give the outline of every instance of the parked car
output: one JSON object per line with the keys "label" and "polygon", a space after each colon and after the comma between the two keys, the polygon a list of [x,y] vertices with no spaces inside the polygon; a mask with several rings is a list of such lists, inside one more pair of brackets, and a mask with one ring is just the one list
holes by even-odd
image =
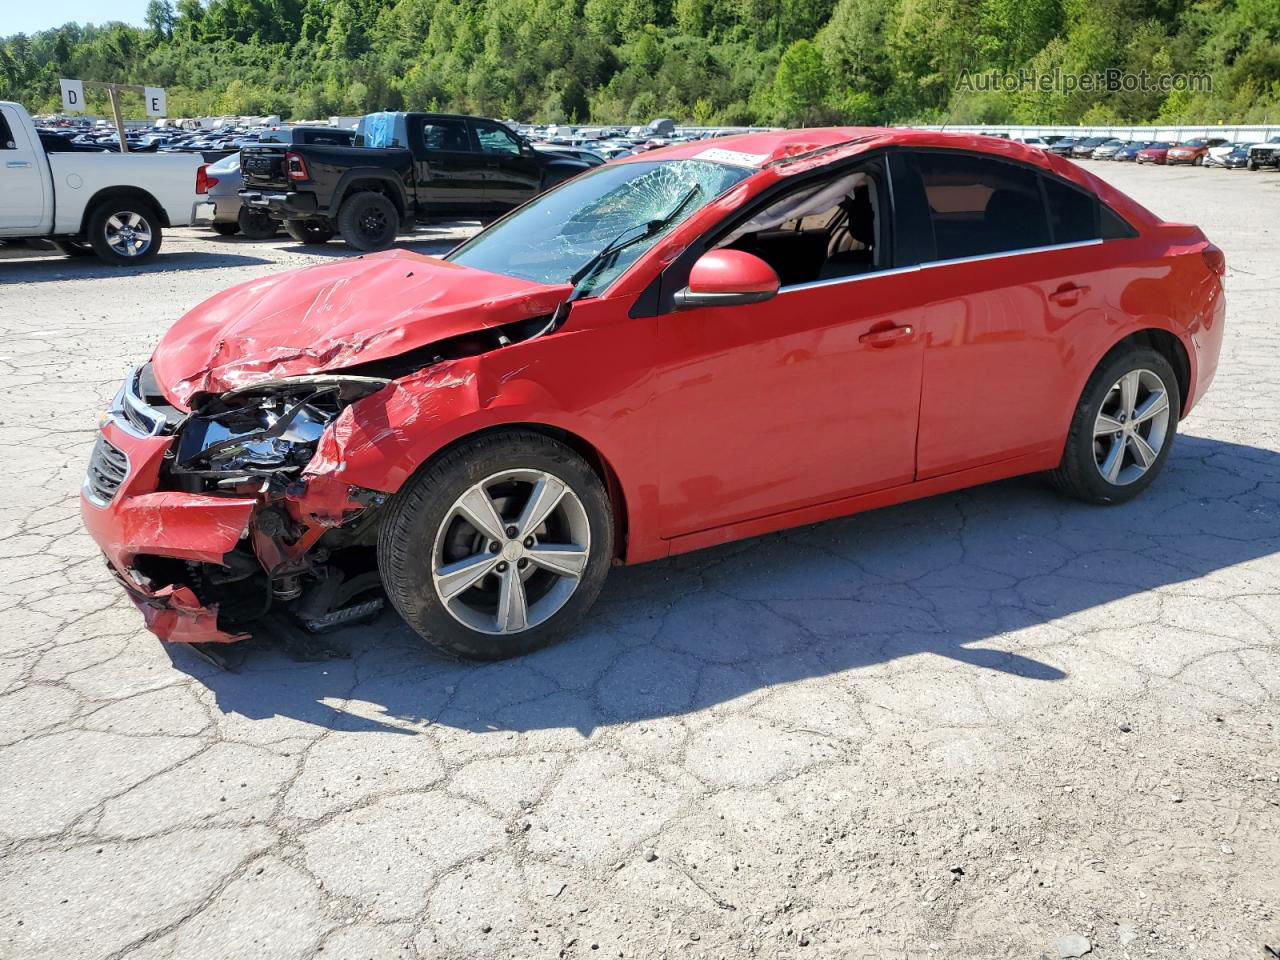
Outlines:
{"label": "parked car", "polygon": [[1050,141],[1040,137],[1030,136],[1028,137],[1022,137],[1014,138],[1015,142],[1021,143],[1025,145],[1042,149],[1046,149],[1051,145]]}
{"label": "parked car", "polygon": [[209,214],[205,207],[206,173],[202,157],[191,155],[123,154],[116,152],[47,152],[27,111],[18,103],[0,102],[0,155],[4,161],[3,178],[0,182],[0,238],[47,238],[66,256],[95,255],[113,265],[138,265],[152,258],[160,249],[164,227],[188,225]]}
{"label": "parked car", "polygon": [[533,148],[541,153],[556,155],[579,161],[590,167],[601,165],[606,161],[604,156],[592,149],[570,146],[565,147],[534,143]]}
{"label": "parked car", "polygon": [[1224,159],[1243,145],[1237,144],[1228,141],[1224,141],[1214,146],[1210,146],[1207,151],[1205,156],[1203,165],[1208,166],[1226,166],[1223,162]]}
{"label": "parked car", "polygon": [[1073,150],[1076,144],[1080,142],[1078,138],[1068,137],[1063,137],[1052,143],[1048,149],[1051,154],[1067,157],[1071,156]]}
{"label": "parked car", "polygon": [[587,163],[564,156],[541,153],[503,124],[478,117],[421,113],[383,113],[366,116],[356,137],[359,143],[388,144],[384,146],[359,145],[350,147],[315,144],[280,145],[262,144],[241,150],[244,204],[283,222],[290,235],[302,243],[324,243],[339,232],[348,244],[366,252],[390,247],[397,233],[418,221],[443,218],[490,217],[512,209],[546,189],[591,168]]}
{"label": "parked car", "polygon": [[1205,167],[1221,167],[1227,169],[1245,168],[1248,163],[1248,147],[1243,145],[1235,145],[1229,152],[1222,154],[1211,151],[1205,158]]}
{"label": "parked car", "polygon": [[1113,160],[1118,152],[1126,146],[1128,142],[1116,138],[1112,138],[1097,146],[1092,153],[1092,159],[1097,160]]}
{"label": "parked car", "polygon": [[1166,164],[1168,151],[1174,146],[1170,143],[1157,141],[1141,149],[1136,156],[1136,163],[1141,164],[1152,163],[1162,165]]}
{"label": "parked car", "polygon": [[1247,165],[1249,170],[1253,171],[1268,166],[1280,166],[1280,136],[1273,136],[1266,142],[1253,145],[1249,147]]}
{"label": "parked car", "polygon": [[1227,143],[1225,138],[1192,138],[1170,147],[1166,155],[1166,164],[1171,165],[1185,164],[1198,166],[1203,164],[1206,156],[1210,148],[1220,146]]}
{"label": "parked car", "polygon": [[[210,201],[214,204],[213,229],[222,236],[229,236],[241,233],[249,239],[269,239],[278,233],[280,224],[263,210],[246,206],[240,196],[243,186],[239,151],[210,166],[208,172],[211,178],[209,186]],[[320,126],[298,126],[289,128],[277,128],[263,132],[254,143],[352,145],[355,131]]]}
{"label": "parked car", "polygon": [[241,639],[268,608],[320,627],[368,615],[377,586],[426,642],[466,658],[495,659],[535,650],[563,636],[593,603],[612,564],[635,563],[1025,473],[1050,471],[1061,490],[1090,503],[1119,503],[1140,494],[1163,468],[1180,419],[1201,399],[1217,368],[1225,315],[1223,254],[1194,226],[1166,222],[1079,167],[1042,151],[977,136],[901,130],[866,139],[850,129],[798,129],[687,144],[602,165],[525,205],[439,259],[401,249],[253,279],[211,298],[171,326],[148,361],[128,376],[101,429],[83,486],[82,518],[152,630],[167,640],[200,643]]}
{"label": "parked car", "polygon": [[1108,141],[1107,137],[1091,137],[1078,141],[1072,148],[1071,153],[1072,159],[1088,159],[1092,158],[1095,149]]}
{"label": "parked car", "polygon": [[1145,141],[1131,140],[1116,151],[1112,158],[1113,161],[1120,162],[1135,162],[1138,154],[1143,149],[1152,145],[1156,141]]}

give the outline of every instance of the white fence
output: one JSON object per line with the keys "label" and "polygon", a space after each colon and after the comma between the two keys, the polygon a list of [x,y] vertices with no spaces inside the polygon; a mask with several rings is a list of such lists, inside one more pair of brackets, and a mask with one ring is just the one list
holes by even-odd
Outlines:
{"label": "white fence", "polygon": [[1234,143],[1254,143],[1266,141],[1273,136],[1280,135],[1280,126],[1232,125],[1188,126],[1142,126],[1124,125],[1083,127],[1079,126],[972,126],[954,125],[940,126],[932,125],[913,128],[937,131],[983,134],[1000,134],[1012,137],[1026,137],[1055,135],[1085,137],[1111,137],[1127,140],[1146,140],[1179,142],[1194,138],[1222,137]]}

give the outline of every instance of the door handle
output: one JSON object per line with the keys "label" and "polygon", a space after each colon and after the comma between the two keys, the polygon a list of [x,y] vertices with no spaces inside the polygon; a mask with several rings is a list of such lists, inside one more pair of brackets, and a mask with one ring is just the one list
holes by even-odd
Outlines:
{"label": "door handle", "polygon": [[32,164],[28,161],[6,161],[6,168],[30,168]]}
{"label": "door handle", "polygon": [[1089,291],[1090,287],[1086,285],[1077,285],[1070,282],[1062,285],[1056,290],[1048,295],[1048,299],[1063,306],[1070,306],[1075,304],[1081,296]]}
{"label": "door handle", "polygon": [[862,334],[859,338],[859,343],[865,343],[875,346],[889,346],[897,342],[910,338],[913,334],[913,327],[909,325],[901,325],[873,331]]}

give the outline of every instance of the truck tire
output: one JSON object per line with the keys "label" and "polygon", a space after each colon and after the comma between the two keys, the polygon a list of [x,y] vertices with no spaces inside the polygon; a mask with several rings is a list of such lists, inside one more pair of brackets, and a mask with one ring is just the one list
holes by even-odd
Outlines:
{"label": "truck tire", "polygon": [[55,240],[52,245],[60,252],[69,257],[75,258],[89,256],[94,254],[94,248],[88,243],[83,241],[73,240]]}
{"label": "truck tire", "polygon": [[344,240],[352,247],[367,252],[387,249],[392,245],[398,232],[399,214],[393,202],[382,194],[371,191],[362,191],[352,195],[344,201],[338,215],[338,228]]}
{"label": "truck tire", "polygon": [[315,220],[288,220],[284,222],[285,229],[289,236],[299,243],[308,244],[321,244],[329,241],[335,234],[335,230],[327,221]]}
{"label": "truck tire", "polygon": [[247,238],[253,240],[265,240],[273,238],[277,232],[278,226],[277,222],[264,212],[242,207],[238,215],[238,229]]}
{"label": "truck tire", "polygon": [[227,237],[235,235],[240,232],[240,227],[238,223],[234,222],[215,222],[210,225],[214,232],[221,236]]}
{"label": "truck tire", "polygon": [[95,207],[89,217],[86,233],[87,239],[96,255],[105,263],[120,266],[139,265],[153,258],[160,251],[162,236],[159,216],[149,204],[129,198],[117,200],[105,200]]}

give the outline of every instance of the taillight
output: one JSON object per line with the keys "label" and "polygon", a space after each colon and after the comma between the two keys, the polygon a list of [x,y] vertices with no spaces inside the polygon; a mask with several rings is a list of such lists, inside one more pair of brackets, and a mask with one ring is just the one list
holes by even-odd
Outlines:
{"label": "taillight", "polygon": [[1210,270],[1219,276],[1224,276],[1226,271],[1226,266],[1225,257],[1222,250],[1212,243],[1208,243],[1205,247],[1202,252],[1203,257]]}
{"label": "taillight", "polygon": [[203,164],[198,167],[196,172],[195,191],[198,194],[207,194],[210,186],[218,181],[215,179],[210,179],[207,174],[208,164]]}
{"label": "taillight", "polygon": [[290,151],[285,157],[285,165],[287,178],[292,181],[301,181],[309,179],[309,174],[304,159],[299,155]]}

